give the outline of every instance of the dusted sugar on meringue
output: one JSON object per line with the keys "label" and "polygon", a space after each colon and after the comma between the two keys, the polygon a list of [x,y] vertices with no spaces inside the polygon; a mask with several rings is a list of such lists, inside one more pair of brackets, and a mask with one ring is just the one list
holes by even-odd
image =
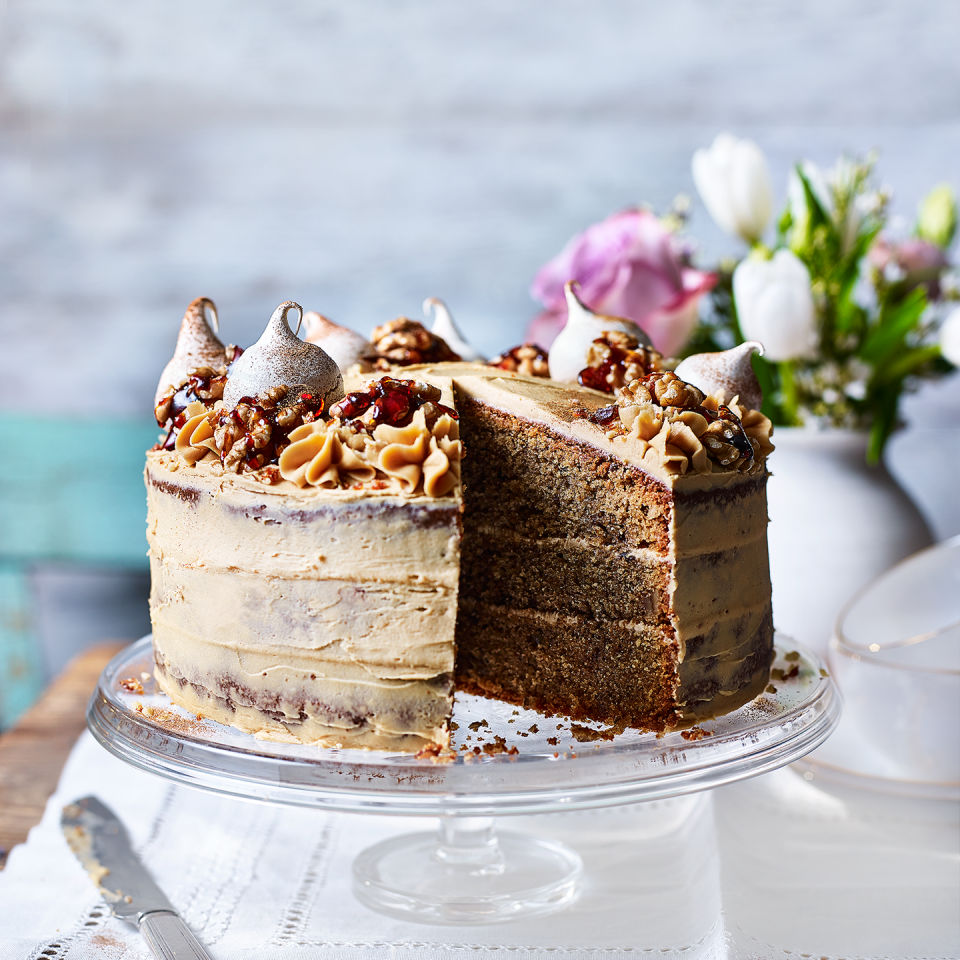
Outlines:
{"label": "dusted sugar on meringue", "polygon": [[708,395],[716,396],[723,402],[737,401],[740,407],[759,410],[762,404],[762,391],[750,360],[754,353],[763,354],[763,345],[756,341],[748,341],[729,350],[712,353],[695,354],[683,360],[675,369],[676,375]]}
{"label": "dusted sugar on meringue", "polygon": [[373,367],[370,360],[376,353],[375,347],[369,341],[353,330],[335,323],[316,311],[308,311],[303,316],[306,332],[305,340],[318,346],[333,359],[343,374],[356,364],[367,372],[372,371]]}
{"label": "dusted sugar on meringue", "polygon": [[213,301],[205,297],[199,297],[189,304],[182,321],[174,354],[162,372],[155,392],[154,405],[158,405],[165,394],[174,392],[190,375],[203,368],[224,371],[227,363],[234,358],[228,356],[227,349],[210,327],[205,314],[209,310],[215,327],[218,327],[217,309]]}
{"label": "dusted sugar on meringue", "polygon": [[236,361],[222,398],[228,406],[235,407],[243,397],[252,397],[276,386],[285,385],[292,390],[308,393],[321,399],[328,404],[343,397],[343,377],[337,365],[319,346],[301,341],[289,327],[288,313],[295,309],[303,314],[302,307],[290,300],[277,307],[260,339]]}

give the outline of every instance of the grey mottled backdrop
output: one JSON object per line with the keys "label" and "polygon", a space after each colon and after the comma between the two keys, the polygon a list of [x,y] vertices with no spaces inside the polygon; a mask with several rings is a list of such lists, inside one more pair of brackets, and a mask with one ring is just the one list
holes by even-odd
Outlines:
{"label": "grey mottled backdrop", "polygon": [[[753,138],[767,151],[781,201],[787,170],[802,156],[829,165],[839,152],[880,148],[879,179],[895,187],[894,211],[911,218],[919,197],[937,181],[960,182],[960,5],[952,0],[673,0],[665,2],[542,0],[356,0],[350,3],[327,0],[6,0],[0,4],[0,409],[59,413],[72,403],[106,404],[116,416],[145,416],[187,301],[203,293],[218,301],[224,338],[245,344],[255,340],[276,304],[290,298],[363,331],[402,312],[417,317],[424,296],[442,296],[476,344],[490,353],[518,341],[535,308],[526,291],[536,269],[576,231],[616,209],[642,200],[664,209],[679,191],[694,195],[689,156],[722,129]],[[705,261],[737,246],[719,233],[695,198],[690,233],[700,240]],[[936,417],[959,424],[957,382],[931,394]],[[937,514],[941,536],[960,526],[955,514]],[[935,511],[940,495],[921,491]]]}

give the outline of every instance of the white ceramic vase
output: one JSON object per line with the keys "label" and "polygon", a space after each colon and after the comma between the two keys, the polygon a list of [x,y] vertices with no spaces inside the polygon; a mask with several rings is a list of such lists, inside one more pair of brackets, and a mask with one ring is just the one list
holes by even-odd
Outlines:
{"label": "white ceramic vase", "polygon": [[813,430],[777,427],[773,439],[776,449],[769,462],[773,475],[768,484],[770,565],[773,585],[773,605],[775,628],[825,657],[838,613],[853,593],[896,562],[932,543],[931,533],[923,517],[882,463],[873,467],[866,465],[867,433],[847,430]]}

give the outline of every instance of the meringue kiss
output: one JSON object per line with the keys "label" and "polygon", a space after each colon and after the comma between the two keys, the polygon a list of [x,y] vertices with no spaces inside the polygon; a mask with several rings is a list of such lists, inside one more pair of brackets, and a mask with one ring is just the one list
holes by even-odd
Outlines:
{"label": "meringue kiss", "polygon": [[579,284],[575,281],[568,281],[564,287],[568,308],[568,321],[551,346],[549,354],[549,366],[552,379],[561,381],[576,382],[578,374],[586,365],[586,354],[593,341],[609,331],[619,331],[635,337],[641,345],[651,346],[650,338],[638,325],[627,319],[595,313],[580,300],[575,291]]}
{"label": "meringue kiss", "polygon": [[763,356],[763,345],[756,341],[748,341],[731,349],[719,352],[695,354],[682,361],[676,368],[675,373],[681,379],[697,387],[706,394],[715,395],[721,394],[728,403],[738,396],[740,405],[759,410],[762,403],[762,392],[751,363],[751,355],[756,352]]}
{"label": "meringue kiss", "polygon": [[289,300],[277,307],[260,339],[243,353],[234,364],[222,398],[227,406],[235,406],[242,397],[255,395],[272,387],[284,385],[297,392],[306,392],[323,399],[327,406],[344,396],[343,379],[339,368],[332,358],[317,345],[300,340],[291,329],[287,318],[290,311],[296,308],[302,319],[303,311],[299,304]]}
{"label": "meringue kiss", "polygon": [[316,311],[308,311],[303,316],[303,321],[306,327],[305,341],[317,345],[335,362],[342,372],[366,357],[376,356],[376,348],[360,334],[351,329],[337,324]]}
{"label": "meringue kiss", "polygon": [[[158,383],[154,400],[155,406],[171,387],[176,387],[196,370],[206,366],[216,369],[224,367],[228,362],[224,346],[214,331],[218,326],[217,310],[213,301],[205,297],[198,297],[189,304],[182,321],[174,354],[164,369]],[[207,308],[211,313],[214,329],[210,327],[206,317]]]}
{"label": "meringue kiss", "polygon": [[424,300],[423,305],[424,316],[429,319],[432,310],[434,317],[431,333],[445,341],[452,351],[460,356],[463,361],[471,362],[476,361],[482,362],[486,359],[465,340],[456,325],[448,308],[444,302],[438,298],[431,297]]}

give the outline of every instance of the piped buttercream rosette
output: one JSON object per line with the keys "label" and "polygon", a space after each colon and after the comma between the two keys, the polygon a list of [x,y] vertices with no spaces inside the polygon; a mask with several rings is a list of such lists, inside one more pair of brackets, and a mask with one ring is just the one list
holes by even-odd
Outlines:
{"label": "piped buttercream rosette", "polygon": [[617,417],[608,430],[608,434],[639,445],[642,459],[654,468],[658,467],[674,474],[696,473],[703,474],[729,470],[753,475],[764,470],[767,455],[773,450],[771,421],[759,411],[739,404],[739,397],[724,405],[722,397],[704,395],[701,391],[667,372],[635,381],[620,391],[617,401]]}
{"label": "piped buttercream rosette", "polygon": [[220,460],[220,452],[215,441],[214,430],[214,421],[215,411],[197,400],[185,408],[187,419],[176,438],[175,448],[180,457],[192,466],[203,460],[210,459]]}
{"label": "piped buttercream rosette", "polygon": [[355,431],[338,420],[318,421],[299,427],[290,434],[290,443],[279,457],[280,477],[299,486],[338,487],[379,481],[397,488],[405,497],[421,494],[434,498],[445,496],[459,484],[462,449],[457,421],[447,415],[442,416],[429,428],[423,410],[417,410],[406,426],[377,425],[371,434]]}

